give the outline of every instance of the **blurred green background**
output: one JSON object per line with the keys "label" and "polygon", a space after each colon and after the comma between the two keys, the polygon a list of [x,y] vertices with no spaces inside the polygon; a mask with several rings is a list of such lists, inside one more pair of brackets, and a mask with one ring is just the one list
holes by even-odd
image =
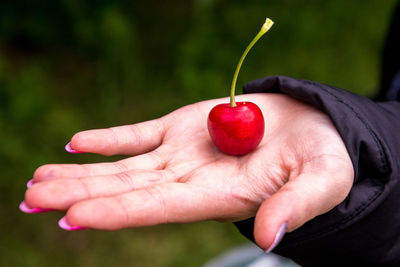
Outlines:
{"label": "blurred green background", "polygon": [[184,225],[169,225],[112,232],[89,231],[66,232],[58,228],[56,222],[63,214],[58,213],[30,215],[19,212],[18,206],[24,195],[25,185],[37,167],[46,163],[77,163],[116,160],[93,155],[70,155],[64,151],[64,146],[75,132],[80,130],[129,124],[158,117],[186,104],[211,98],[227,96],[234,68],[241,53],[268,16],[276,22],[272,29],[250,52],[239,77],[239,86],[248,81],[268,75],[281,74],[318,81],[370,96],[379,85],[380,55],[389,19],[396,0],[374,0],[296,1],[286,0],[252,1],[224,1],[212,0],[178,1],[169,0],[159,1],[107,1],[51,0],[25,1],[1,1],[0,6],[0,201],[0,266],[88,266],[198,266],[227,249],[245,241],[232,224],[212,222]]}

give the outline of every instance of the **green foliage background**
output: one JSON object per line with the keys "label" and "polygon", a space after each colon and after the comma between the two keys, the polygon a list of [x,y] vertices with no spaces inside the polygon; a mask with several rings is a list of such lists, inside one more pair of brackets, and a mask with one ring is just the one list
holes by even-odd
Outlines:
{"label": "green foliage background", "polygon": [[158,117],[186,104],[206,99],[227,96],[234,67],[242,51],[268,16],[275,21],[274,27],[250,52],[239,77],[239,84],[268,75],[281,74],[318,81],[366,95],[372,94],[379,84],[380,56],[386,30],[395,0],[378,0],[294,1],[290,0],[244,1],[203,0],[187,1],[145,1],[109,0],[87,1],[71,0],[49,1],[1,1],[0,6],[0,211],[0,266],[184,266],[198,266],[219,253],[246,240],[240,235],[232,224],[209,222],[187,225],[168,225],[114,232],[84,231],[71,233],[60,230],[55,223],[63,215],[59,213],[31,215],[20,213],[18,206],[24,195],[25,185],[37,167],[46,163],[77,163],[116,160],[93,155],[70,155],[64,151],[64,146],[76,131],[133,123]]}

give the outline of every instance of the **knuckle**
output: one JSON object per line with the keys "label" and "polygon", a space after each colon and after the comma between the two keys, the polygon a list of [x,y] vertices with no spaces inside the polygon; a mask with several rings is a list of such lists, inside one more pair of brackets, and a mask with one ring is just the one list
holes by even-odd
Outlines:
{"label": "knuckle", "polygon": [[116,179],[120,182],[126,186],[131,190],[134,190],[136,188],[133,180],[134,180],[131,175],[130,175],[126,172],[123,172],[115,174]]}
{"label": "knuckle", "polygon": [[167,223],[169,222],[168,209],[166,203],[165,198],[162,192],[158,187],[154,186],[155,187],[146,188],[145,191],[154,202],[157,214],[159,215],[159,220],[161,220],[157,223]]}
{"label": "knuckle", "polygon": [[113,163],[113,164],[115,168],[116,169],[121,173],[129,171],[129,167],[121,160],[119,161]]}
{"label": "knuckle", "polygon": [[110,140],[111,140],[109,148],[110,147],[118,147],[120,144],[120,138],[117,131],[114,127],[111,127],[106,129],[111,137]]}
{"label": "knuckle", "polygon": [[143,143],[143,136],[140,129],[137,125],[132,125],[128,128],[131,136],[131,140],[135,140],[134,141],[137,146],[141,146]]}
{"label": "knuckle", "polygon": [[92,194],[90,188],[86,182],[86,180],[82,179],[78,179],[75,181],[78,181],[81,186],[81,187],[88,199],[92,198]]}
{"label": "knuckle", "polygon": [[121,225],[128,226],[132,225],[133,221],[133,220],[131,217],[129,210],[129,203],[126,202],[126,199],[121,196],[116,196],[116,197],[112,199],[115,201],[117,207],[119,207],[120,216],[118,216],[119,218],[123,220]]}

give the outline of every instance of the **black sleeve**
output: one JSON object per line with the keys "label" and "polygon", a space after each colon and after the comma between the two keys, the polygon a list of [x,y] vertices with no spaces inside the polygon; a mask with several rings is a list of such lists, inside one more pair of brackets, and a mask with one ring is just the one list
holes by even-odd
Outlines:
{"label": "black sleeve", "polygon": [[[273,252],[292,259],[303,266],[356,266],[400,266],[400,106],[400,102],[391,101],[387,102],[376,102],[352,93],[336,88],[311,81],[295,79],[283,76],[274,76],[261,79],[248,83],[244,88],[244,93],[266,92],[283,93],[312,105],[329,115],[341,136],[345,144],[353,164],[355,172],[355,180],[350,193],[346,199],[332,210],[311,220],[295,231],[286,234],[284,238]],[[254,218],[236,223],[240,231],[249,238],[253,240],[253,228]]]}

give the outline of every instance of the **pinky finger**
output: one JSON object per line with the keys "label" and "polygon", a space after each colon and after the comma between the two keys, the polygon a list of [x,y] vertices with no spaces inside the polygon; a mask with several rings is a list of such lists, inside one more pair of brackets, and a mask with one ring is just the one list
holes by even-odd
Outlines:
{"label": "pinky finger", "polygon": [[65,218],[71,226],[108,230],[115,230],[123,228],[149,226],[168,223],[187,223],[216,218],[222,214],[226,205],[223,201],[215,202],[213,206],[208,202],[210,198],[209,194],[200,189],[190,184],[176,183],[166,183],[128,193],[121,194],[117,196],[98,198],[79,202],[70,207]]}

